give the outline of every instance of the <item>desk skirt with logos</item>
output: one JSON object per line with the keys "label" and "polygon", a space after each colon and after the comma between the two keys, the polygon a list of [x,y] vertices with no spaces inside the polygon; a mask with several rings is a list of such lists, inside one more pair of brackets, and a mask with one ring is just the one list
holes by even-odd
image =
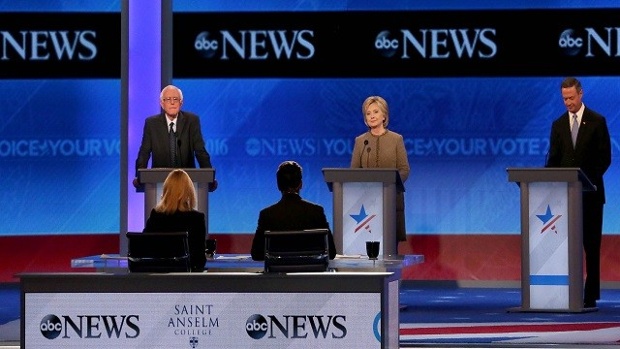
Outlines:
{"label": "desk skirt with logos", "polygon": [[33,273],[21,274],[21,348],[233,348],[399,348],[399,278],[392,272],[342,272],[274,274],[253,273],[210,272],[205,273],[131,274],[87,273]]}

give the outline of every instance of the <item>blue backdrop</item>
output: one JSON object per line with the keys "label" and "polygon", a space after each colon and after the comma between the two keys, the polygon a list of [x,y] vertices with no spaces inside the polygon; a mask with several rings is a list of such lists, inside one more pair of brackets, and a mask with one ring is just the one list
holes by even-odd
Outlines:
{"label": "blue backdrop", "polygon": [[[178,79],[173,82],[183,89],[186,109],[198,113],[220,186],[210,197],[210,231],[217,233],[246,233],[254,231],[259,210],[279,199],[274,172],[281,160],[296,159],[304,168],[304,197],[323,205],[331,213],[331,196],[320,172],[323,167],[348,167],[354,137],[365,131],[360,105],[367,95],[382,95],[390,104],[390,128],[405,137],[412,171],[406,186],[407,230],[409,234],[519,234],[519,193],[516,185],[507,181],[506,167],[543,166],[551,121],[564,111],[559,89],[560,77],[516,78],[275,79]],[[0,129],[0,189],[4,202],[0,215],[0,235],[118,233],[120,217],[120,79],[94,79],[0,80],[0,100],[4,108],[4,122]],[[174,1],[174,11],[316,11],[420,9],[525,8],[520,0],[488,5],[486,1],[467,2],[467,8],[460,1],[442,2],[441,7],[428,0],[409,5],[409,1],[390,1],[390,7],[369,1],[254,1],[237,8],[228,1]],[[620,207],[618,175],[619,110],[617,105],[620,80],[616,77],[583,77],[585,103],[607,117],[613,143],[613,163],[607,175],[608,193],[605,221],[605,234],[620,234],[620,221],[614,213]],[[0,11],[120,11],[119,1],[100,1],[76,4],[72,1],[20,2],[0,1]],[[594,7],[585,1],[554,1],[530,6],[538,8],[619,7],[614,1],[599,1]],[[130,172],[138,149],[129,149]],[[140,137],[142,128],[129,130],[131,137]],[[142,200],[141,195],[132,193],[129,200]]]}

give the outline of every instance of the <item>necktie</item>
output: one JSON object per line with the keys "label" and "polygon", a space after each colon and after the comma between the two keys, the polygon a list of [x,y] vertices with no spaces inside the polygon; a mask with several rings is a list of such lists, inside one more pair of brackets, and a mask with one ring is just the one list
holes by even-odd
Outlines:
{"label": "necktie", "polygon": [[573,145],[574,148],[576,144],[576,142],[579,126],[578,123],[577,116],[578,115],[574,114],[572,116],[573,119],[571,127],[571,133]]}
{"label": "necktie", "polygon": [[176,136],[174,130],[174,122],[172,122],[168,125],[170,126],[169,133],[169,143],[170,151],[171,167],[175,168],[178,166],[177,161],[177,153]]}

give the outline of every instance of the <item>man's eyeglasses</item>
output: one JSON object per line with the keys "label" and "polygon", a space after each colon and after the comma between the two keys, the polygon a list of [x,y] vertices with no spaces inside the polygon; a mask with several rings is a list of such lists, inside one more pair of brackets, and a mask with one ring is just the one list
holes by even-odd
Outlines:
{"label": "man's eyeglasses", "polygon": [[176,103],[180,102],[180,98],[176,97],[166,97],[168,98],[164,98],[161,100],[167,103],[172,103],[172,102]]}

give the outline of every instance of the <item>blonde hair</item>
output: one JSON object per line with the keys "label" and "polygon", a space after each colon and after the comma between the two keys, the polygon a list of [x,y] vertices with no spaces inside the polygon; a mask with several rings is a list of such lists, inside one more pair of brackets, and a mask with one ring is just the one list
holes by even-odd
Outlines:
{"label": "blonde hair", "polygon": [[193,210],[197,203],[195,187],[189,175],[183,169],[175,169],[169,173],[163,184],[163,193],[160,201],[155,208],[156,211],[168,214],[171,214],[177,211],[189,211]]}
{"label": "blonde hair", "polygon": [[385,119],[382,126],[387,127],[389,122],[389,108],[387,103],[383,97],[377,96],[368,96],[364,101],[362,105],[362,111],[364,123],[366,124],[366,112],[368,108],[371,104],[376,103],[381,111],[385,114]]}

